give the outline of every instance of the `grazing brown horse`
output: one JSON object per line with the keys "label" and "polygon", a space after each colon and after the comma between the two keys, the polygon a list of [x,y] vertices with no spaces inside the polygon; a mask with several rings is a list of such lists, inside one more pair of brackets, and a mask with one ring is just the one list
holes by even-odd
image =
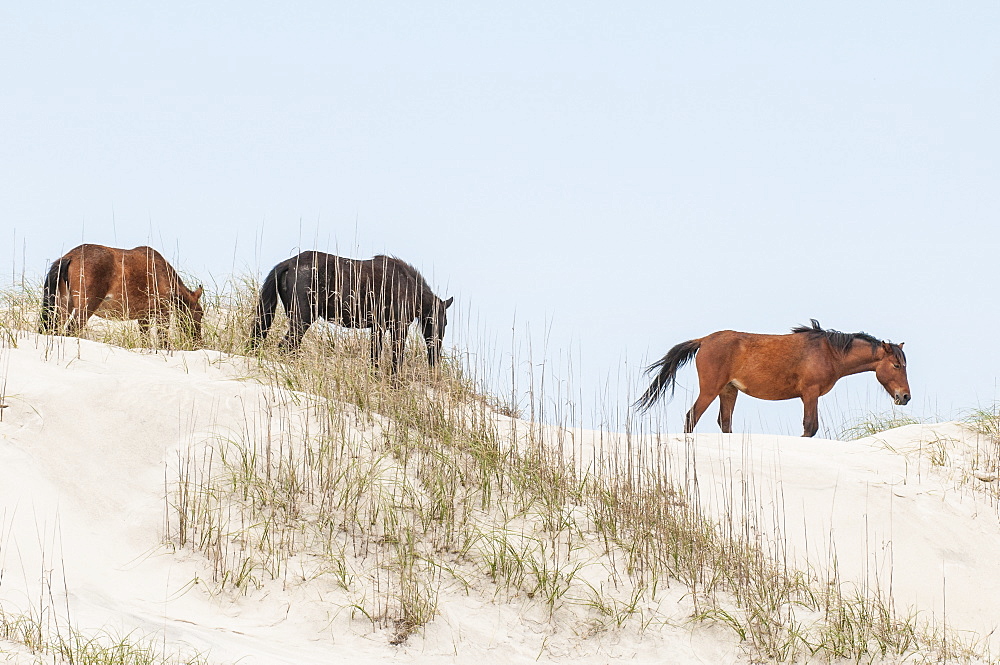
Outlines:
{"label": "grazing brown horse", "polygon": [[265,278],[260,294],[255,322],[251,331],[250,350],[258,348],[271,328],[279,297],[289,317],[290,329],[279,345],[284,351],[298,348],[309,326],[320,317],[344,327],[371,328],[371,363],[377,367],[381,358],[385,332],[390,336],[392,375],[398,371],[402,358],[408,325],[418,319],[427,349],[428,364],[433,368],[439,358],[447,321],[446,311],[453,301],[453,297],[443,301],[434,294],[425,280],[414,267],[397,258],[381,255],[368,260],[355,260],[315,251],[307,251],[277,264]]}
{"label": "grazing brown horse", "polygon": [[781,400],[801,398],[804,404],[804,436],[811,437],[818,431],[818,399],[829,392],[840,377],[873,370],[877,379],[898,405],[905,405],[910,399],[903,345],[879,340],[865,333],[847,333],[823,329],[814,318],[810,325],[793,328],[791,334],[775,335],[722,331],[676,345],[660,360],[647,368],[646,372],[660,371],[653,382],[634,405],[645,411],[658,400],[667,387],[676,388],[676,371],[696,354],[700,393],[685,418],[685,433],[691,433],[704,412],[717,396],[720,400],[719,424],[723,432],[730,433],[734,406],[739,391],[764,400]]}
{"label": "grazing brown horse", "polygon": [[112,319],[137,319],[142,333],[150,336],[153,323],[166,346],[170,312],[173,307],[189,319],[196,342],[200,341],[203,310],[199,300],[204,290],[200,286],[193,292],[186,287],[173,267],[154,249],[143,246],[128,250],[92,244],[83,244],[71,250],[51,265],[44,284],[40,322],[40,332],[59,334],[80,332],[93,314]]}

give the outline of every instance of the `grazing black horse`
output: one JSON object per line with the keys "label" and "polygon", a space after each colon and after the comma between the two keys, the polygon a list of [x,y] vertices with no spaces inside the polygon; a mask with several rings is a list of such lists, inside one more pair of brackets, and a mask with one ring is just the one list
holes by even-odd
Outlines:
{"label": "grazing black horse", "polygon": [[371,362],[377,367],[382,353],[384,335],[387,331],[390,337],[393,375],[399,370],[409,324],[418,317],[427,349],[428,364],[433,368],[440,356],[447,321],[446,310],[453,302],[453,297],[443,301],[434,294],[425,280],[414,267],[394,257],[380,255],[368,260],[350,259],[315,251],[305,251],[276,265],[266,277],[261,290],[250,341],[250,350],[258,348],[271,328],[279,297],[289,318],[290,329],[280,344],[282,350],[297,350],[309,326],[319,318],[350,328],[371,328]]}

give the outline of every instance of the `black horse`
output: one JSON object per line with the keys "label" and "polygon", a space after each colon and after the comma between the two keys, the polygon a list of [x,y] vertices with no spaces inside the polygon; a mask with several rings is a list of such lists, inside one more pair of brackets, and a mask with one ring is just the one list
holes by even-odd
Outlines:
{"label": "black horse", "polygon": [[418,317],[426,345],[429,366],[434,367],[440,356],[447,321],[446,310],[453,302],[453,297],[443,301],[434,294],[425,280],[414,267],[394,257],[380,255],[368,260],[350,259],[315,251],[306,251],[276,265],[265,279],[261,290],[250,341],[250,350],[258,348],[271,328],[279,297],[289,318],[291,328],[279,345],[282,350],[296,350],[310,325],[319,318],[350,328],[371,328],[371,362],[377,367],[382,354],[384,334],[390,335],[393,375],[399,370],[409,324]]}

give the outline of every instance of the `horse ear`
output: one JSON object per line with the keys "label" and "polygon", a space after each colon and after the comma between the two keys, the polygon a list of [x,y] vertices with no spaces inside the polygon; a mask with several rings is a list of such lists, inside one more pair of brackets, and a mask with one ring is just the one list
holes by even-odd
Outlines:
{"label": "horse ear", "polygon": [[201,297],[203,293],[203,287],[204,286],[200,285],[199,286],[192,294],[194,296],[195,300],[200,300]]}
{"label": "horse ear", "polygon": [[442,302],[445,308],[446,309],[452,305],[454,300],[454,297],[449,297],[446,301]]}
{"label": "horse ear", "polygon": [[904,342],[900,342],[898,345],[901,349],[904,345]]}

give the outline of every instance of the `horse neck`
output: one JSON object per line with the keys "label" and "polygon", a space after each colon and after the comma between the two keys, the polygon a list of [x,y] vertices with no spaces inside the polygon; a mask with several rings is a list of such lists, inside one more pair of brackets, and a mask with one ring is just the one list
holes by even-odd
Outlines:
{"label": "horse neck", "polygon": [[419,315],[424,318],[435,316],[435,311],[438,306],[439,300],[426,288],[421,294],[419,302]]}
{"label": "horse neck", "polygon": [[839,356],[839,360],[841,376],[845,376],[868,371],[873,371],[880,359],[876,352],[873,352],[871,345],[863,340],[856,340],[852,344],[848,351],[842,354],[834,354]]}
{"label": "horse neck", "polygon": [[175,303],[189,310],[193,309],[195,299],[192,292],[185,286],[178,276],[174,275],[170,280],[171,286],[171,296]]}
{"label": "horse neck", "polygon": [[443,301],[433,293],[429,287],[424,285],[423,295],[419,314],[423,318],[437,320],[439,314],[444,308]]}

